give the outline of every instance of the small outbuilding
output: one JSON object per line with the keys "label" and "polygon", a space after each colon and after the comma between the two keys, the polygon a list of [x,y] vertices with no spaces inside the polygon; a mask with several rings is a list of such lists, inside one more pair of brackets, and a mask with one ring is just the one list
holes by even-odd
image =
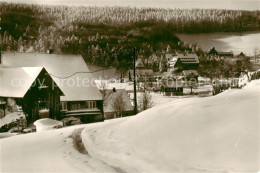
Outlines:
{"label": "small outbuilding", "polygon": [[108,91],[106,98],[104,109],[104,115],[105,119],[111,119],[121,117],[129,116],[134,115],[134,108],[131,103],[131,101],[127,93],[124,89],[115,89],[115,87],[112,91]]}

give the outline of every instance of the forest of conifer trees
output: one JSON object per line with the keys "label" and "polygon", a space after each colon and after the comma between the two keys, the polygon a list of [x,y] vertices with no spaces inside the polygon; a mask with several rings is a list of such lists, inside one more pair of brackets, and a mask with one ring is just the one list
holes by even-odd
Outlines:
{"label": "forest of conifer trees", "polygon": [[132,47],[136,47],[139,56],[144,57],[148,57],[154,54],[160,56],[164,51],[168,45],[175,51],[184,51],[193,52],[199,54],[201,50],[199,46],[181,42],[175,35],[177,33],[202,33],[227,32],[260,31],[260,26],[259,11],[214,10],[210,9],[170,9],[148,8],[112,7],[79,7],[57,6],[20,4],[0,3],[1,9],[1,42],[3,51],[20,52],[45,52],[49,49],[53,49],[55,53],[76,54],[81,54],[85,60],[94,64],[107,67],[116,64],[126,64],[131,58]]}

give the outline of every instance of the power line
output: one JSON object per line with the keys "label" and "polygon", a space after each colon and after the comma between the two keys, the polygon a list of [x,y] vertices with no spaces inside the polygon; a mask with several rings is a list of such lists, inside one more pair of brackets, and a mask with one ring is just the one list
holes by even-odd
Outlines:
{"label": "power line", "polygon": [[90,72],[83,71],[79,72],[81,71],[77,72],[76,72],[70,75],[64,77],[53,75],[55,74],[50,74],[51,76],[62,79],[66,79],[71,77],[77,74],[86,73],[95,73],[101,71],[102,71],[110,69],[114,69],[114,67],[109,67],[111,68],[105,68],[94,71],[88,71]]}
{"label": "power line", "polygon": [[[118,68],[116,67],[121,66],[119,65],[114,67],[105,68],[94,71],[84,72],[86,71],[79,71],[72,74],[64,77],[58,76],[55,75],[50,73],[49,75],[50,75],[57,78],[64,79],[71,77],[77,74],[84,73],[95,73],[101,71],[112,69],[116,69]],[[132,65],[132,63],[123,63],[125,64],[121,64],[122,67],[123,66],[128,65]]]}

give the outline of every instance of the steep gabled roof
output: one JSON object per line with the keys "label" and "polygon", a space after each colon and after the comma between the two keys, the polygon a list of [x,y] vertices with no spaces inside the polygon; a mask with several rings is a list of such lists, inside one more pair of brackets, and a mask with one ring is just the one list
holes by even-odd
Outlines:
{"label": "steep gabled roof", "polygon": [[24,96],[30,88],[40,73],[43,69],[43,67],[29,67],[9,68],[1,68],[0,66],[0,96],[2,97],[6,97],[23,98]]}
{"label": "steep gabled roof", "polygon": [[208,54],[213,55],[217,55],[218,53],[216,49],[214,48],[216,47],[212,47],[210,50],[209,52],[208,50]]}
{"label": "steep gabled roof", "polygon": [[[63,92],[65,96],[61,96],[61,101],[73,101],[94,100],[102,100],[102,96],[95,84],[94,79],[91,73],[76,73],[79,72],[90,72],[83,58],[79,55],[67,55],[45,54],[23,53],[5,53],[2,57],[3,67],[36,67],[41,66],[45,68],[49,73],[58,86]],[[67,77],[73,74],[75,75],[65,79],[61,79],[64,77]]]}
{"label": "steep gabled roof", "polygon": [[145,67],[142,60],[139,58],[138,60],[137,58],[136,65],[135,63],[136,68],[144,68]]}

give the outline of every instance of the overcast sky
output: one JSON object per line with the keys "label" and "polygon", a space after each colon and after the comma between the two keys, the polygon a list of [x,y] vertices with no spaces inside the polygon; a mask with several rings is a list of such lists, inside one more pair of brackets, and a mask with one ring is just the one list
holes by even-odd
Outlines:
{"label": "overcast sky", "polygon": [[152,7],[175,8],[208,8],[227,9],[231,9],[254,10],[260,10],[260,0],[0,0],[0,2],[4,1],[7,2],[11,2],[32,3],[47,4],[51,4],[58,5],[56,4],[69,5],[80,5],[89,6],[87,5],[94,6],[113,6],[115,5],[120,6],[143,7]]}

